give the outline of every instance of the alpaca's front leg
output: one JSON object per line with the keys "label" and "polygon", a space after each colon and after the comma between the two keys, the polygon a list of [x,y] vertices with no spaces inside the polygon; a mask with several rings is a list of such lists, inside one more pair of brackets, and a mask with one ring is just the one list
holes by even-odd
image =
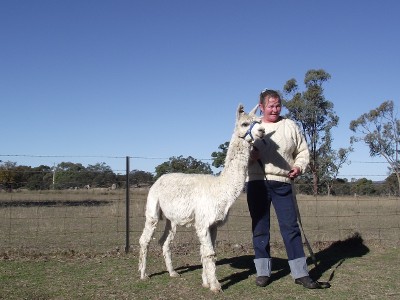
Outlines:
{"label": "alpaca's front leg", "polygon": [[[214,225],[210,227],[210,236],[213,248],[214,250],[216,245],[217,230],[218,226]],[[202,261],[202,267],[203,265],[202,275],[203,287],[208,288],[211,286],[209,285],[206,273],[206,267],[203,262],[203,258]],[[200,251],[202,254],[203,252],[202,247]]]}
{"label": "alpaca's front leg", "polygon": [[209,228],[200,228],[196,225],[196,229],[200,242],[201,258],[203,266],[203,284],[209,285],[210,290],[217,292],[221,291],[221,286],[216,277],[215,252],[213,247]]}
{"label": "alpaca's front leg", "polygon": [[204,261],[202,255],[203,251],[203,247],[201,244],[200,247],[201,260],[202,266],[202,286],[206,288],[210,288],[210,286],[208,282],[208,279],[206,273],[206,266],[204,265]]}

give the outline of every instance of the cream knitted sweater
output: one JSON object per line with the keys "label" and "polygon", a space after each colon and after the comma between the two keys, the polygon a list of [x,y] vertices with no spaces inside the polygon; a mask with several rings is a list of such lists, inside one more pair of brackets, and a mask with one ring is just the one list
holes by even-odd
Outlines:
{"label": "cream knitted sweater", "polygon": [[[265,130],[265,137],[261,140],[256,140],[254,145],[259,149],[261,162],[263,163],[266,176],[268,180],[273,180],[283,182],[290,182],[290,178],[287,176],[292,167],[295,166],[299,167],[302,173],[303,173],[309,163],[309,152],[307,143],[299,128],[293,120],[282,118],[281,120],[275,123],[266,123],[262,122],[262,125]],[[265,179],[263,170],[257,161],[253,161],[249,160],[248,177],[248,181],[259,180]]]}

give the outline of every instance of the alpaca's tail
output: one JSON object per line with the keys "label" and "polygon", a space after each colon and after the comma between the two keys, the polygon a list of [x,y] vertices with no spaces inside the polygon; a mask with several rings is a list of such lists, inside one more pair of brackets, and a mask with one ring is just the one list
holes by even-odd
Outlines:
{"label": "alpaca's tail", "polygon": [[159,203],[158,197],[153,195],[152,191],[150,189],[147,199],[146,207],[146,211],[145,213],[146,219],[151,219],[155,221],[162,220],[162,212]]}

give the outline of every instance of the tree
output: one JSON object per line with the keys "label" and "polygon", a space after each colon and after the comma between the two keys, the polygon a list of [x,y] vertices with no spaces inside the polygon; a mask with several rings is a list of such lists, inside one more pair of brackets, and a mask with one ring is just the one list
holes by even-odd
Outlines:
{"label": "tree", "polygon": [[154,179],[154,177],[152,173],[138,170],[132,170],[129,175],[130,183],[135,185],[138,187],[142,186],[140,185],[143,184],[148,185],[152,183]]}
{"label": "tree", "polygon": [[15,189],[24,188],[29,180],[29,179],[33,174],[32,168],[28,166],[20,166],[16,165],[13,167],[13,171],[15,175],[14,177],[14,181],[13,188]]}
{"label": "tree", "polygon": [[211,166],[207,163],[204,163],[198,160],[197,160],[190,156],[186,158],[180,156],[178,157],[171,157],[168,161],[163,163],[159,165],[155,168],[156,173],[155,180],[164,174],[176,172],[187,173],[208,174],[212,174]]}
{"label": "tree", "polygon": [[350,129],[358,135],[351,137],[351,143],[363,141],[369,148],[371,157],[378,156],[384,157],[390,166],[390,172],[395,174],[397,178],[398,188],[398,195],[400,195],[400,163],[399,159],[400,143],[400,120],[395,117],[394,110],[394,105],[393,101],[385,101],[378,107],[371,110],[367,113],[362,114],[359,118],[350,122]]}
{"label": "tree", "polygon": [[392,173],[391,175],[386,178],[384,183],[385,193],[391,195],[395,195],[399,196],[398,185],[397,179],[395,173]]}
{"label": "tree", "polygon": [[335,189],[331,192],[338,196],[351,195],[351,185],[346,178],[342,179],[341,178],[337,178],[335,181]]}
{"label": "tree", "polygon": [[324,171],[320,173],[320,184],[324,184],[327,190],[326,191],[328,195],[331,195],[334,185],[337,181],[337,177],[340,169],[348,160],[349,154],[354,150],[351,146],[347,148],[340,148],[337,150],[332,149],[331,145],[332,141],[330,130],[325,132],[324,142],[320,149],[319,162],[319,168]]}
{"label": "tree", "polygon": [[17,174],[15,168],[16,170],[16,162],[6,161],[7,162],[3,162],[0,166],[0,184],[4,186],[5,187],[7,191],[11,192],[13,188],[16,181]]}
{"label": "tree", "polygon": [[28,167],[26,167],[30,169],[26,172],[29,172],[29,176],[27,178],[25,187],[31,190],[43,190],[50,189],[50,188],[52,184],[52,176],[53,178],[52,170],[49,166],[43,165],[38,166],[40,167],[33,167],[35,168]]}
{"label": "tree", "polygon": [[217,168],[224,167],[225,160],[229,145],[229,143],[228,141],[223,144],[219,145],[218,149],[222,150],[217,152],[212,152],[211,156],[213,160],[212,166],[213,166]]}
{"label": "tree", "polygon": [[[299,92],[296,79],[289,79],[284,86],[284,90],[285,96],[291,99],[284,99],[283,102],[288,111],[287,117],[291,118],[297,122],[302,130],[310,149],[310,162],[309,166],[313,180],[313,190],[314,194],[318,194],[319,178],[326,174],[326,166],[332,164],[333,158],[331,150],[331,140],[330,132],[332,128],[338,126],[339,118],[333,110],[333,103],[325,99],[323,93],[324,91],[322,85],[331,78],[330,74],[321,69],[317,70],[313,70],[306,71],[304,82],[306,89],[304,92]],[[325,161],[321,161],[324,156]]]}
{"label": "tree", "polygon": [[84,180],[82,178],[79,186],[81,187],[85,185],[90,183],[91,186],[96,187],[109,187],[114,183],[116,182],[116,176],[112,170],[110,166],[109,166],[103,162],[104,163],[97,163],[94,165],[88,165],[85,170],[86,175],[87,173],[86,184]]}
{"label": "tree", "polygon": [[58,164],[55,170],[55,187],[53,188],[60,189],[64,189],[74,187],[82,187],[83,185],[84,179],[87,175],[85,171],[85,167],[79,163],[65,162],[61,162],[63,163]]}
{"label": "tree", "polygon": [[371,195],[376,194],[377,191],[372,181],[365,178],[362,178],[358,180],[353,184],[352,189],[355,194],[362,195]]}

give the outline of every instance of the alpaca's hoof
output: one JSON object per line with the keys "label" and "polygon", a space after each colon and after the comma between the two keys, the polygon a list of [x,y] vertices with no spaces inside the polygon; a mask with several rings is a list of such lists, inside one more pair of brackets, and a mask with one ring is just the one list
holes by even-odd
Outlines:
{"label": "alpaca's hoof", "polygon": [[208,283],[203,283],[202,285],[203,287],[209,289],[207,288],[211,288],[210,287]]}
{"label": "alpaca's hoof", "polygon": [[141,280],[148,280],[150,277],[146,274],[145,274],[141,276]]}
{"label": "alpaca's hoof", "polygon": [[175,271],[171,272],[170,273],[170,277],[180,277],[180,274]]}
{"label": "alpaca's hoof", "polygon": [[222,292],[222,289],[220,283],[217,281],[216,283],[211,285],[210,288],[211,291],[215,293]]}
{"label": "alpaca's hoof", "polygon": [[223,291],[222,290],[221,287],[214,287],[209,289],[211,290],[211,291],[215,293],[219,293]]}

